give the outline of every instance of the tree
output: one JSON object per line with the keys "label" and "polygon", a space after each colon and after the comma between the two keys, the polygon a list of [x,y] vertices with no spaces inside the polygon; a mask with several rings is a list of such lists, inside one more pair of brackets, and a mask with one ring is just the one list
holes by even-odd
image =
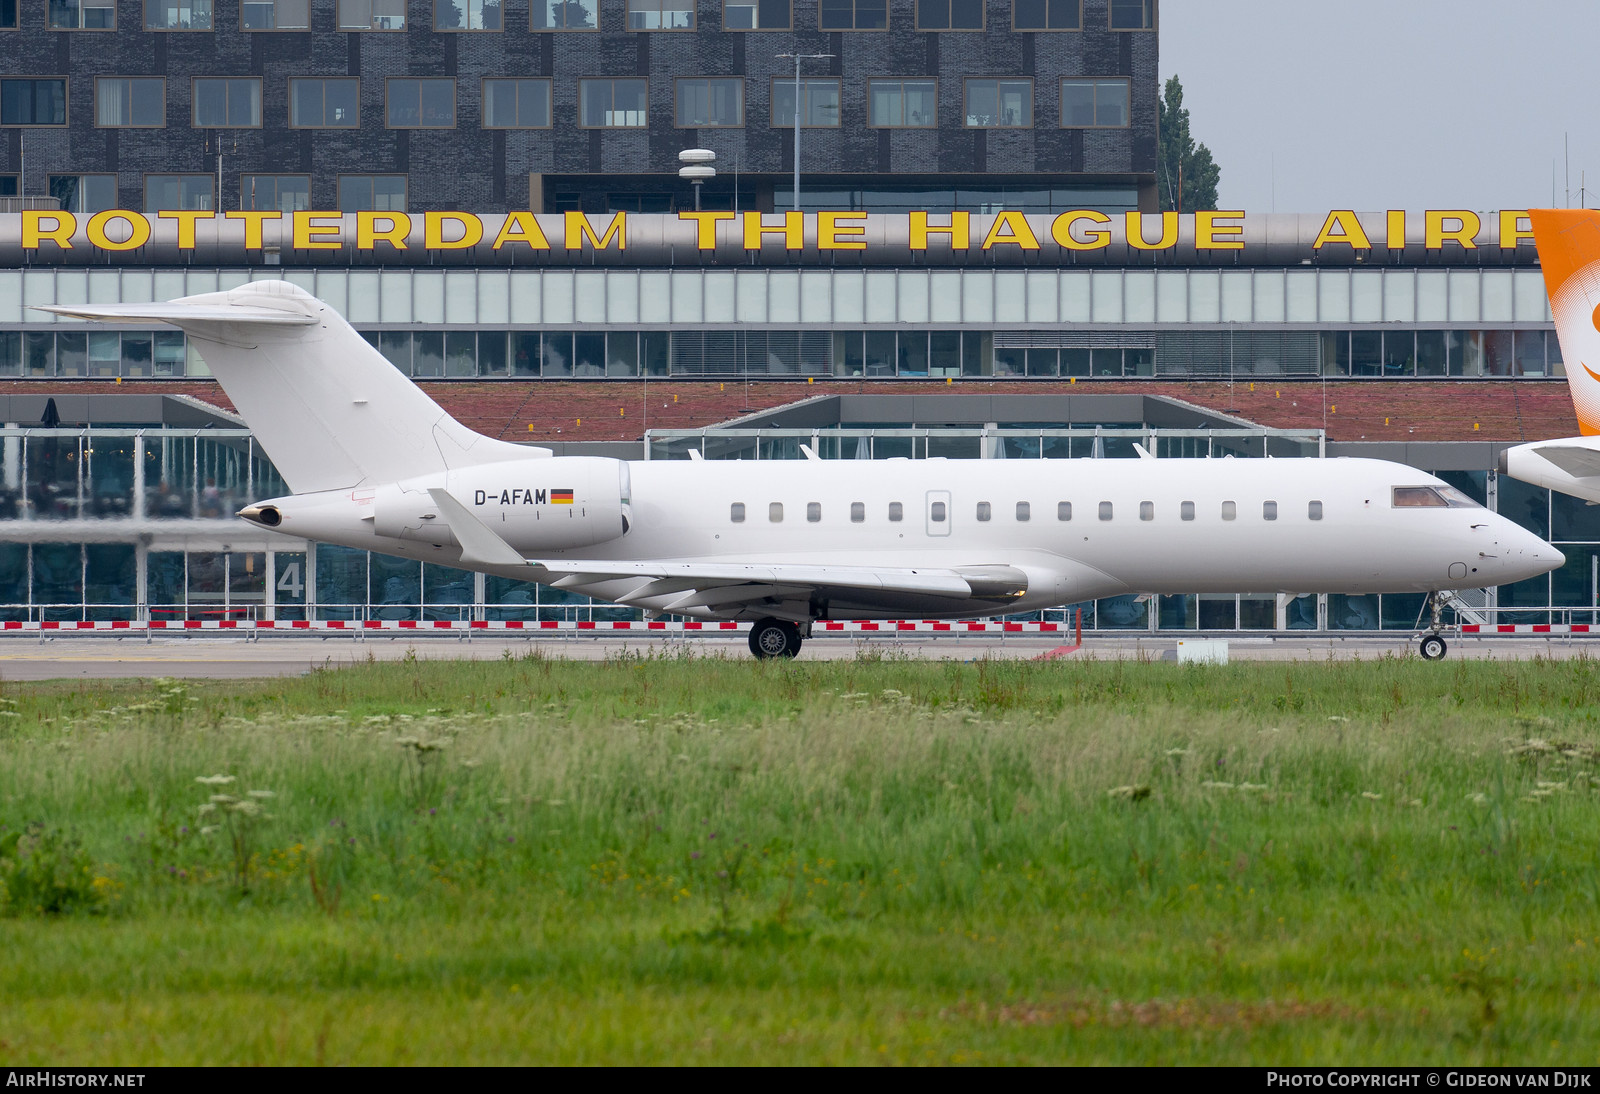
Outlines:
{"label": "tree", "polygon": [[1161,211],[1216,210],[1220,171],[1206,145],[1196,144],[1191,133],[1189,111],[1183,107],[1183,90],[1178,77],[1174,75],[1166,82],[1162,99],[1159,105],[1157,182]]}

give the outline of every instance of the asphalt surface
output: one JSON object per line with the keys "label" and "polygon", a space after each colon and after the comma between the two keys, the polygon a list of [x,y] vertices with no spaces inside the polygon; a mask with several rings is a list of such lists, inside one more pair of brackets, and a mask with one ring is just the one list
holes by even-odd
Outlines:
{"label": "asphalt surface", "polygon": [[[750,657],[745,638],[575,637],[439,637],[265,636],[256,639],[209,635],[178,637],[0,637],[0,680],[105,679],[152,677],[228,679],[283,677],[375,660],[397,660],[412,654],[421,660],[496,659],[539,651],[543,656],[593,661],[625,655]],[[1063,647],[1055,636],[968,637],[921,634],[825,637],[805,642],[801,660],[849,660],[867,653],[922,660],[1027,659],[1176,660],[1178,637],[1168,634],[1157,637],[1145,635],[1087,638],[1082,649]],[[1230,660],[1299,661],[1350,660],[1415,655],[1416,645],[1407,631],[1392,636],[1351,638],[1299,637],[1226,639]],[[1515,637],[1447,636],[1450,646],[1446,660],[1508,660],[1600,656],[1600,637],[1535,636]]]}

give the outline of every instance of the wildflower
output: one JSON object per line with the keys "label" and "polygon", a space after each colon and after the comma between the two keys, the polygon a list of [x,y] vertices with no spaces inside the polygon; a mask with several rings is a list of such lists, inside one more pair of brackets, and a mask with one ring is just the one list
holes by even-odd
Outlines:
{"label": "wildflower", "polygon": [[1141,801],[1150,796],[1152,787],[1142,785],[1128,785],[1116,787],[1107,790],[1107,796],[1114,798],[1124,798],[1135,802]]}
{"label": "wildflower", "polygon": [[1243,782],[1238,785],[1237,789],[1244,791],[1259,791],[1268,789],[1267,784],[1256,784],[1247,782]]}
{"label": "wildflower", "polygon": [[1361,794],[1363,798],[1374,801],[1381,800],[1382,795],[1368,791]]}
{"label": "wildflower", "polygon": [[1486,804],[1488,799],[1486,794],[1480,792],[1472,794],[1466,796],[1466,800],[1478,805]]}
{"label": "wildflower", "polygon": [[1339,716],[1329,716],[1327,721],[1338,723],[1347,723],[1351,720],[1345,716]]}
{"label": "wildflower", "polygon": [[250,797],[262,800],[270,799],[275,797],[275,793],[269,790],[250,790],[248,793]]}
{"label": "wildflower", "polygon": [[215,775],[196,777],[195,782],[205,785],[225,785],[233,783],[236,777],[220,774]]}
{"label": "wildflower", "polygon": [[1214,789],[1231,790],[1235,788],[1233,783],[1209,780],[1200,783],[1203,788]]}
{"label": "wildflower", "polygon": [[1190,750],[1183,748],[1173,748],[1165,751],[1165,755],[1169,757],[1178,757],[1190,754]]}

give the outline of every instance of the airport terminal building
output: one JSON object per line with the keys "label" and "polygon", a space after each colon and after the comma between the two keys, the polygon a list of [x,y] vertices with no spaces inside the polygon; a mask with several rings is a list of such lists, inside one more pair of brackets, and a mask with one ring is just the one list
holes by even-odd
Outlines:
{"label": "airport terminal building", "polygon": [[[1157,191],[1157,15],[1153,0],[260,0],[80,0],[40,5],[0,4],[0,618],[608,619],[634,614],[545,588],[273,536],[230,518],[236,507],[286,489],[180,332],[135,323],[118,330],[58,319],[31,305],[157,301],[283,277],[324,299],[453,414],[499,436],[635,458],[787,458],[808,442],[826,457],[1122,458],[1137,438],[1162,455],[1384,455],[1433,471],[1561,545],[1570,563],[1549,579],[1466,596],[1477,610],[1518,609],[1529,623],[1597,605],[1600,523],[1580,504],[1492,474],[1499,447],[1565,431],[1563,369],[1525,216],[1468,210],[1160,213]],[[1086,627],[1203,630],[1411,627],[1419,598],[1133,597],[1086,607]],[[715,151],[716,174],[697,188],[678,174],[684,149]],[[1410,433],[1390,427],[1389,405],[1408,408]],[[582,407],[603,403],[614,417],[603,431]],[[1421,430],[1432,402],[1453,425]]]}

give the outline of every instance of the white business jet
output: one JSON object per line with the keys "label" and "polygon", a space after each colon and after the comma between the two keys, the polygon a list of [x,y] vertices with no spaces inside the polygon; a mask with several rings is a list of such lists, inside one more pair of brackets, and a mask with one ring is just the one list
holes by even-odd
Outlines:
{"label": "white business jet", "polygon": [[[749,645],[757,657],[794,656],[815,620],[968,617],[1013,613],[1122,594],[1436,592],[1512,582],[1546,572],[1565,561],[1555,548],[1431,476],[1399,464],[1361,459],[1172,459],[789,461],[642,461],[563,456],[478,435],[451,418],[323,302],[285,281],[258,281],[230,291],[153,304],[49,307],[58,314],[92,320],[163,321],[184,329],[294,493],[247,506],[238,515],[255,525],[300,537],[553,585],[655,613],[753,622]],[[1432,660],[1445,653],[1437,605],[1421,652]]]}
{"label": "white business jet", "polygon": [[1600,503],[1600,210],[1529,210],[1558,338],[1582,436],[1532,442],[1507,449],[1499,456],[1499,470],[1527,482]]}

